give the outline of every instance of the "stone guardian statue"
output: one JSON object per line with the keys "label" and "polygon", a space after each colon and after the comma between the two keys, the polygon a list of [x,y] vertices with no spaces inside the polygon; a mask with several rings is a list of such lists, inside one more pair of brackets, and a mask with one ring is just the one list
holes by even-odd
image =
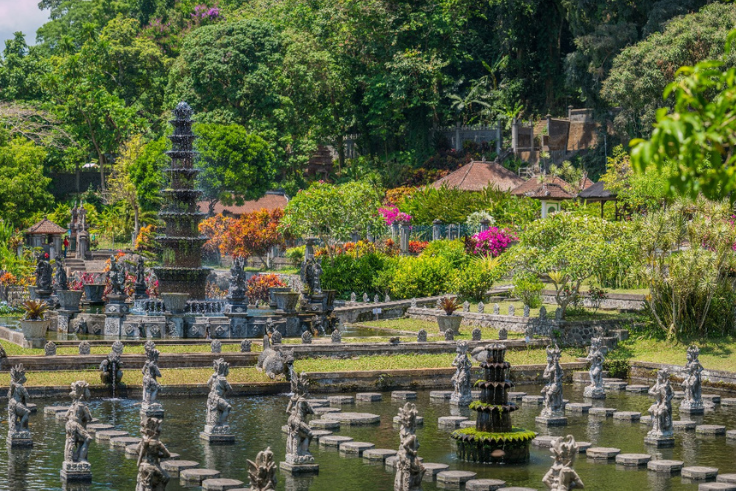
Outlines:
{"label": "stone guardian statue", "polygon": [[674,394],[670,382],[670,373],[665,369],[658,370],[657,380],[654,386],[650,388],[649,394],[655,397],[655,403],[651,405],[648,411],[652,418],[652,428],[647,434],[645,438],[645,443],[658,446],[670,446],[674,445],[672,416],[672,406],[671,402]]}
{"label": "stone guardian statue", "polygon": [[564,415],[563,398],[563,383],[564,373],[559,362],[561,354],[559,347],[555,344],[554,348],[550,346],[547,347],[547,365],[542,377],[548,382],[541,392],[544,397],[544,407],[539,416],[535,419],[537,423],[550,426],[555,425],[563,426],[567,424],[567,419]]}
{"label": "stone guardian statue", "polygon": [[418,451],[419,445],[416,433],[416,420],[418,413],[415,404],[411,403],[406,403],[403,407],[399,409],[400,439],[399,449],[397,454],[396,473],[394,484],[394,491],[413,491],[420,490],[423,477],[425,472],[425,468],[418,459]]}
{"label": "stone guardian statue", "polygon": [[160,353],[155,347],[155,345],[152,341],[148,341],[145,345],[146,361],[142,369],[143,379],[143,398],[141,406],[141,415],[144,416],[163,418],[164,412],[162,405],[156,401],[158,393],[161,389],[161,385],[158,380],[162,375],[157,364]]}
{"label": "stone guardian statue", "polygon": [[281,463],[280,467],[285,471],[295,473],[318,472],[319,466],[314,462],[314,458],[309,449],[313,435],[312,430],[307,423],[307,416],[315,414],[306,397],[308,383],[307,376],[303,373],[298,376],[292,375],[291,380],[292,395],[286,409],[288,415],[287,426],[288,430],[287,437],[285,462]]}
{"label": "stone guardian statue", "polygon": [[204,431],[200,433],[200,438],[211,443],[233,443],[236,438],[231,434],[229,425],[227,421],[232,407],[224,397],[227,392],[233,390],[227,380],[229,373],[229,365],[222,357],[213,362],[214,372],[208,381],[208,386],[210,390],[207,401],[207,405],[206,422]]}
{"label": "stone guardian statue", "polygon": [[9,429],[7,437],[7,442],[10,447],[32,447],[33,443],[28,425],[30,413],[28,406],[29,395],[23,384],[26,382],[25,369],[22,364],[10,368],[11,381],[8,396],[8,421]]}
{"label": "stone guardian statue", "polygon": [[567,437],[555,440],[551,447],[552,457],[554,461],[552,466],[543,478],[543,482],[550,491],[569,491],[573,489],[584,489],[584,484],[573,468],[574,463],[578,452],[578,446],[573,436],[569,434]]}
{"label": "stone guardian statue", "polygon": [[692,345],[687,350],[687,362],[685,368],[686,375],[681,385],[684,391],[684,398],[680,405],[680,410],[689,414],[703,414],[704,410],[704,404],[702,398],[702,375],[703,367],[699,361],[699,347]]}
{"label": "stone guardian statue", "polygon": [[250,482],[250,491],[272,491],[276,489],[276,464],[274,460],[274,455],[269,446],[265,451],[261,451],[257,454],[255,462],[246,459],[249,467],[248,471]]}
{"label": "stone guardian statue", "polygon": [[142,440],[139,445],[137,481],[135,491],[164,491],[170,479],[169,475],[161,466],[161,459],[170,457],[170,454],[166,447],[159,440],[161,429],[162,419],[150,417],[145,417],[141,424],[141,430]]}
{"label": "stone guardian statue", "polygon": [[61,475],[62,481],[89,481],[92,477],[90,464],[87,459],[89,445],[92,439],[86,428],[88,423],[92,421],[92,417],[88,407],[84,401],[89,400],[90,396],[89,385],[87,381],[77,381],[72,383],[70,395],[72,403],[66,414],[67,421],[65,426],[66,438],[64,450],[64,461],[62,465]]}
{"label": "stone guardian statue", "polygon": [[467,355],[468,345],[466,341],[458,341],[456,350],[457,355],[451,365],[456,368],[456,372],[451,379],[454,389],[450,399],[451,404],[459,406],[467,406],[472,402],[471,385],[471,371],[472,363]]}
{"label": "stone guardian statue", "polygon": [[584,397],[595,399],[605,399],[606,396],[603,381],[603,365],[605,360],[604,353],[604,348],[601,347],[601,338],[592,338],[588,356],[586,358],[590,363],[589,376],[590,374],[590,384],[584,388]]}

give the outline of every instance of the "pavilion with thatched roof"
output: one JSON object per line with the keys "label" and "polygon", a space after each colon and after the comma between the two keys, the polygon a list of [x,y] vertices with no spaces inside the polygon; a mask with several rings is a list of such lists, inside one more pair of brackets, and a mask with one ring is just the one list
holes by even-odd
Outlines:
{"label": "pavilion with thatched roof", "polygon": [[[560,206],[562,201],[575,199],[577,195],[575,188],[571,185],[559,177],[555,176],[545,176],[541,179],[535,178],[530,179],[511,191],[513,195],[530,197],[541,201],[542,208],[541,213],[542,218],[546,218],[549,214],[554,213],[560,210]],[[585,176],[579,184],[578,188],[586,189],[594,184]]]}
{"label": "pavilion with thatched roof", "polygon": [[477,161],[472,161],[467,164],[429,185],[436,188],[446,187],[459,189],[465,191],[481,191],[489,186],[502,191],[509,191],[524,183],[524,179],[518,176],[512,171],[495,162]]}
{"label": "pavilion with thatched roof", "polygon": [[62,250],[62,237],[67,233],[66,229],[45,218],[27,229],[24,233],[26,240],[26,244],[30,247],[39,247],[49,254],[49,259],[54,259]]}

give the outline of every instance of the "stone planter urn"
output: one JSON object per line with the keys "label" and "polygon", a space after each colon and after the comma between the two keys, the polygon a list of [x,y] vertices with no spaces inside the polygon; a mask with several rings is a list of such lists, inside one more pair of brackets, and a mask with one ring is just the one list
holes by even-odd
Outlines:
{"label": "stone planter urn", "polygon": [[280,292],[291,292],[291,287],[273,287],[268,289],[269,299],[269,307],[273,309],[277,308],[276,300],[273,293]]}
{"label": "stone planter urn", "polygon": [[440,332],[444,332],[448,330],[452,331],[454,333],[459,333],[459,328],[462,321],[462,316],[454,314],[450,315],[438,315],[437,320]]}
{"label": "stone planter urn", "polygon": [[46,334],[50,325],[50,320],[27,320],[21,319],[19,322],[25,339],[24,342],[24,347],[31,348],[43,348],[46,343]]}
{"label": "stone planter urn", "polygon": [[296,307],[298,303],[300,295],[296,292],[274,292],[273,295],[276,302],[277,310],[286,313],[296,313]]}
{"label": "stone planter urn", "polygon": [[73,312],[78,312],[79,310],[80,303],[83,292],[80,290],[61,290],[57,292],[57,296],[62,310]]}
{"label": "stone planter urn", "polygon": [[106,285],[104,284],[84,284],[84,293],[87,300],[90,304],[100,304],[104,303],[103,297]]}
{"label": "stone planter urn", "polygon": [[183,314],[187,306],[187,301],[190,294],[184,293],[162,293],[161,295],[164,305],[165,311],[175,314]]}

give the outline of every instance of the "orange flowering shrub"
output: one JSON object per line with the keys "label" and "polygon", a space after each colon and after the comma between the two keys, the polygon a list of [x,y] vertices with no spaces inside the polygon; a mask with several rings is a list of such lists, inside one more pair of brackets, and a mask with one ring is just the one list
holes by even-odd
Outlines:
{"label": "orange flowering shrub", "polygon": [[251,277],[246,283],[246,295],[249,299],[249,303],[254,304],[258,301],[268,301],[268,289],[274,287],[283,287],[288,286],[280,280],[279,275],[271,274],[263,274]]}
{"label": "orange flowering shrub", "polygon": [[284,239],[279,230],[279,224],[283,214],[283,210],[277,209],[270,211],[263,209],[243,215],[237,219],[226,217],[219,215],[207,219],[200,223],[200,231],[211,239],[204,245],[211,250],[219,249],[222,254],[245,257],[256,256],[265,256],[270,247],[282,244]]}
{"label": "orange flowering shrub", "polygon": [[228,229],[232,226],[236,219],[230,217],[226,217],[221,214],[220,214],[210,217],[199,223],[199,232],[206,236],[210,239],[204,244],[203,249],[208,252],[214,252],[218,250],[226,254],[223,250],[223,244],[225,239],[225,235]]}

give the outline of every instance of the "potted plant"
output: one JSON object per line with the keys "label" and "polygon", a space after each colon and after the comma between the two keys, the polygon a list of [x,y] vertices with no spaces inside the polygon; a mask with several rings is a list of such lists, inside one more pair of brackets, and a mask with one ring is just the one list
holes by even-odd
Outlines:
{"label": "potted plant", "polygon": [[82,289],[83,285],[81,281],[73,280],[68,282],[68,290],[61,290],[57,291],[57,296],[62,310],[73,312],[78,312],[81,299],[83,293]]}
{"label": "potted plant", "polygon": [[83,273],[81,276],[80,282],[83,287],[84,293],[88,303],[93,304],[100,304],[104,303],[103,297],[106,285],[104,282],[100,283],[98,277],[100,275],[93,273]]}
{"label": "potted plant", "polygon": [[455,298],[445,297],[441,300],[440,305],[441,309],[445,311],[445,315],[438,315],[437,320],[440,332],[444,332],[450,330],[455,333],[459,333],[459,328],[462,321],[462,316],[454,314],[455,311],[461,308],[461,306]]}
{"label": "potted plant", "polygon": [[45,314],[49,307],[45,302],[34,300],[28,300],[21,305],[25,313],[19,322],[25,339],[24,343],[24,347],[37,348],[43,348],[46,343],[46,333],[50,325],[50,321],[45,319]]}

